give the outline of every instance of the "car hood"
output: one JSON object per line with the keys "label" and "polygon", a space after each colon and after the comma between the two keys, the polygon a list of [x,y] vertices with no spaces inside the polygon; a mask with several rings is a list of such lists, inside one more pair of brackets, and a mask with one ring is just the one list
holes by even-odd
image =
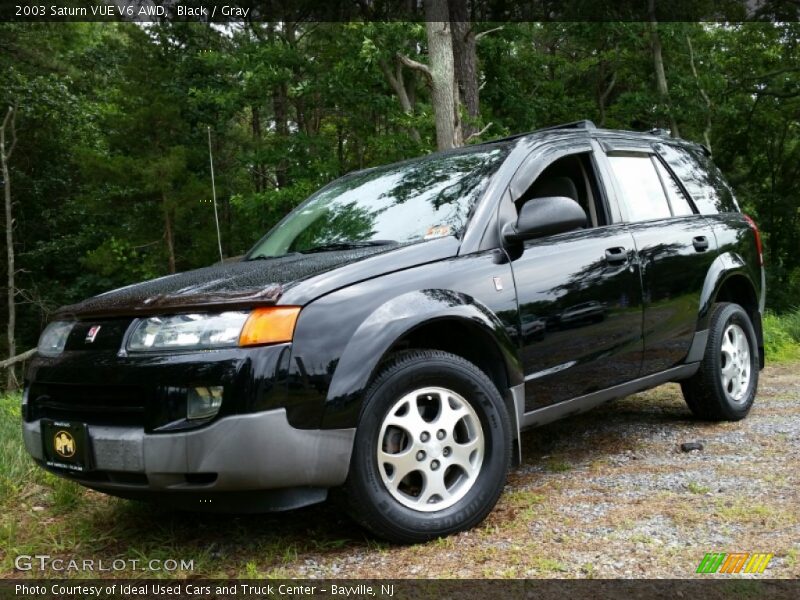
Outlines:
{"label": "car hood", "polygon": [[[383,273],[405,268],[454,254],[453,244],[436,244],[435,241],[399,247],[372,247],[308,254],[294,254],[275,258],[246,261],[235,261],[175,274],[116,289],[58,309],[57,318],[83,318],[123,316],[192,310],[226,309],[231,310],[276,304],[287,291],[304,283],[317,296],[336,288]],[[292,299],[302,304],[314,298],[306,293],[295,294]],[[427,247],[428,252],[419,249],[423,246]],[[434,250],[446,246],[448,250]]]}

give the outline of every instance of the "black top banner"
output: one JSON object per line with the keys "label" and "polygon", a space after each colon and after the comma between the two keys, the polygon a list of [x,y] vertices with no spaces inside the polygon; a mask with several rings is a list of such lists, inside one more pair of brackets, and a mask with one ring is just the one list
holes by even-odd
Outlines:
{"label": "black top banner", "polygon": [[437,2],[461,2],[466,4],[470,20],[481,22],[535,21],[539,22],[668,21],[706,22],[797,21],[800,14],[800,0],[473,0],[277,0],[243,2],[204,0],[117,0],[16,2],[0,0],[0,21],[39,22],[120,21],[146,23],[167,20],[193,22],[232,23],[250,21],[335,22],[358,21],[426,21],[426,5]]}

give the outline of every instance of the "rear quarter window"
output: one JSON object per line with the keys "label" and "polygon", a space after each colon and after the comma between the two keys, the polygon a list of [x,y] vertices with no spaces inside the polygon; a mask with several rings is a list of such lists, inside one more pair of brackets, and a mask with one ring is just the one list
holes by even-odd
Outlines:
{"label": "rear quarter window", "polygon": [[671,144],[655,144],[656,150],[663,158],[680,180],[694,201],[700,213],[705,214],[712,214],[739,211],[732,191],[719,170],[707,156],[699,149],[675,146]]}

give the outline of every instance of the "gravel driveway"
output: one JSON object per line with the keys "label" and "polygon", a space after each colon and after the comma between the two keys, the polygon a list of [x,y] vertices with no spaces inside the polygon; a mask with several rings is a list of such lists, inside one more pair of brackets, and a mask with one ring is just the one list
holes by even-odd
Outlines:
{"label": "gravel driveway", "polygon": [[[762,374],[759,395],[749,418],[737,423],[703,423],[693,420],[675,383],[605,405],[588,414],[524,433],[524,463],[511,474],[505,492],[494,512],[479,529],[422,546],[302,557],[288,571],[303,576],[546,577],[659,577],[684,578],[692,575],[706,552],[766,552],[775,554],[764,576],[793,577],[800,575],[800,491],[800,365],[769,366]],[[703,450],[681,451],[682,443],[701,442]]]}

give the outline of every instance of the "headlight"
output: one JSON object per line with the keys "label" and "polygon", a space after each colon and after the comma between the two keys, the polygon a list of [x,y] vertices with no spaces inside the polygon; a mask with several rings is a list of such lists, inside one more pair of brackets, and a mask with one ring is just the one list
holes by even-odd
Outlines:
{"label": "headlight", "polygon": [[172,349],[185,350],[196,350],[242,346],[250,346],[291,341],[299,307],[269,307],[256,309],[251,312],[227,312],[216,314],[184,314],[141,319],[127,342],[127,349],[131,351],[160,351]]}
{"label": "headlight", "polygon": [[37,350],[38,354],[42,356],[58,356],[63,352],[69,335],[74,324],[73,322],[57,321],[49,323],[42,333],[39,340]]}
{"label": "headlight", "polygon": [[185,314],[141,319],[128,341],[128,349],[132,351],[152,351],[170,349],[203,349],[236,346],[243,326],[248,317],[248,312],[228,312],[214,315],[202,314]]}

